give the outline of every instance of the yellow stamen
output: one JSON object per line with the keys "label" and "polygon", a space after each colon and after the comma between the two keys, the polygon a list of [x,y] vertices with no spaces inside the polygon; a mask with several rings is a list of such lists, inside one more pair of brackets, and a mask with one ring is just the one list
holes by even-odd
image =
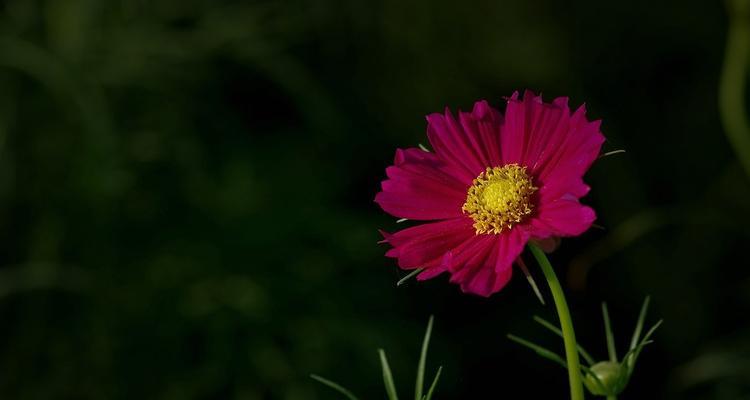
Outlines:
{"label": "yellow stamen", "polygon": [[533,186],[531,178],[526,172],[526,167],[522,167],[516,164],[509,164],[502,167],[488,168],[473,181],[472,186],[468,189],[466,201],[462,208],[463,213],[468,214],[474,221],[473,225],[477,234],[499,234],[505,229],[509,229],[516,223],[520,222],[533,211],[532,195],[538,188]]}

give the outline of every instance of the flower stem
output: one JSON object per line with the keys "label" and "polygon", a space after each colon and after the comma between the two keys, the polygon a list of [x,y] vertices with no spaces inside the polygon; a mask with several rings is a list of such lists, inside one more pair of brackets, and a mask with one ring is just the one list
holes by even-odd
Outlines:
{"label": "flower stem", "polygon": [[750,176],[750,123],[747,118],[745,98],[747,70],[750,51],[750,0],[733,0],[727,2],[730,20],[724,64],[720,78],[719,91],[719,111],[726,135],[746,173]]}
{"label": "flower stem", "polygon": [[528,246],[541,268],[550,288],[559,318],[563,335],[569,381],[572,400],[580,400],[584,399],[584,394],[580,371],[580,363],[572,320],[562,288],[552,266],[544,253],[540,248],[533,244],[529,243]]}

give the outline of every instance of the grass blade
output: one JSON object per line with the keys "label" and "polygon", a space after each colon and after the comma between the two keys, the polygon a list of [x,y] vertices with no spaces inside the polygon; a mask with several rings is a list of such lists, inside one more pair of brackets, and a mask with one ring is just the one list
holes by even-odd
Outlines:
{"label": "grass blade", "polygon": [[431,400],[433,393],[438,381],[442,371],[442,367],[441,365],[438,369],[434,378],[427,393],[421,400]]}
{"label": "grass blade", "polygon": [[421,400],[423,392],[424,382],[425,367],[428,347],[432,329],[433,325],[434,317],[430,316],[427,326],[425,334],[422,345],[420,357],[418,365],[415,388],[415,400]]}
{"label": "grass blade", "polygon": [[611,362],[617,362],[617,358],[615,345],[613,332],[611,326],[608,310],[606,302],[602,302],[602,310],[604,321],[606,338],[609,357]]}
{"label": "grass blade", "polygon": [[[538,316],[534,316],[533,319],[544,327],[553,332],[562,338],[563,336],[562,331],[551,323]],[[589,365],[595,364],[595,360],[593,358],[581,345],[577,345],[578,352],[585,360]]]}
{"label": "grass blade", "polygon": [[[649,331],[645,334],[640,344],[641,345],[643,345],[650,341],[650,339],[654,332],[660,327],[663,322],[663,320],[659,320]],[[636,350],[634,358],[638,357],[642,349],[642,346],[637,346],[638,350]]]}
{"label": "grass blade", "polygon": [[397,287],[402,285],[403,284],[408,280],[418,274],[424,270],[424,268],[417,268],[399,280],[396,285]]}
{"label": "grass blade", "polygon": [[583,366],[581,366],[582,371],[584,372],[583,376],[585,376],[590,375],[596,382],[598,386],[601,391],[605,391],[607,389],[606,388],[601,380],[590,368]]}
{"label": "grass blade", "polygon": [[540,356],[547,359],[557,363],[563,367],[567,369],[567,365],[564,359],[557,354],[545,348],[526,340],[511,334],[508,334],[507,337],[511,340],[528,348],[535,352]]}
{"label": "grass blade", "polygon": [[644,336],[640,343],[636,347],[636,348],[631,350],[632,354],[629,360],[623,359],[625,364],[628,369],[628,374],[632,373],[636,362],[644,346],[653,342],[650,339],[653,334],[659,327],[663,322],[663,320],[659,320]]}
{"label": "grass blade", "polygon": [[619,150],[610,151],[602,154],[597,158],[602,158],[617,154],[624,153],[626,153],[627,152],[623,149],[617,149]]}
{"label": "grass blade", "polygon": [[647,296],[645,299],[640,311],[636,326],[631,340],[630,346],[630,350],[633,350],[638,344],[645,320],[645,317],[649,306],[650,300],[650,296]]}
{"label": "grass blade", "polygon": [[398,400],[397,394],[394,381],[392,375],[385,353],[383,349],[379,349],[378,351],[380,358],[385,388],[389,400]]}
{"label": "grass blade", "polygon": [[[638,353],[642,350],[642,348],[649,344],[653,343],[653,341],[649,340],[648,341],[644,341],[640,343],[636,346],[636,348],[629,350],[623,357],[623,364],[627,364],[629,366],[630,363],[634,364],[635,358]],[[629,358],[633,358],[633,360],[629,360]]]}
{"label": "grass blade", "polygon": [[659,320],[648,332],[644,335],[642,342],[644,342],[650,339],[650,338],[656,330],[660,327],[663,322],[663,320]]}
{"label": "grass blade", "polygon": [[542,305],[546,305],[543,297],[535,281],[529,271],[525,263],[521,257],[517,257],[517,263],[526,277],[528,282]]}
{"label": "grass blade", "polygon": [[347,389],[336,383],[320,376],[313,374],[309,377],[328,387],[340,393],[345,396],[350,400],[358,400],[356,396],[351,392]]}

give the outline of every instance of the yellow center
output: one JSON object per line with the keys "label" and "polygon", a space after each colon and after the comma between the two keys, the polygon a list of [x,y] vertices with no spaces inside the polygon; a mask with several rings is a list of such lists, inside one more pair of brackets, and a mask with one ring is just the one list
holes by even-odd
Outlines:
{"label": "yellow center", "polygon": [[463,213],[468,214],[474,221],[473,225],[477,234],[499,234],[505,229],[510,229],[514,224],[522,221],[524,217],[532,213],[533,207],[531,196],[539,188],[532,186],[532,181],[526,172],[526,167],[522,167],[516,164],[509,164],[502,167],[488,168],[472,181],[472,186],[468,189],[466,201],[462,208]]}

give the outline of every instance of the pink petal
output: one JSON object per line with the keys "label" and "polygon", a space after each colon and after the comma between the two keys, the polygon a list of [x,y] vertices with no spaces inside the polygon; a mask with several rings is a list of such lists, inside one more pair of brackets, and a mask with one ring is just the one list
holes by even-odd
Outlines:
{"label": "pink petal", "polygon": [[460,124],[447,108],[444,114],[435,113],[427,116],[428,125],[427,134],[436,154],[455,168],[456,174],[461,176],[463,182],[468,184],[488,167],[501,165],[499,146],[500,142],[500,127],[502,123],[502,118],[499,112],[491,108],[485,100],[476,103],[471,113],[459,113]]}
{"label": "pink petal", "polygon": [[[581,179],[585,173],[600,154],[601,147],[605,139],[599,131],[599,121],[585,122],[578,126],[572,126],[570,131],[559,145],[557,151],[545,158],[539,160],[536,173],[540,186],[551,186],[546,189],[550,194],[563,195],[567,193],[572,193],[580,197],[588,191]],[[575,113],[582,113],[580,109]],[[566,190],[567,187],[573,188]]]}
{"label": "pink petal", "polygon": [[539,239],[556,236],[576,236],[581,234],[590,228],[596,217],[594,210],[581,204],[574,198],[562,198],[552,202],[540,204],[536,217],[529,222],[528,229],[532,237]]}
{"label": "pink petal", "polygon": [[534,95],[529,92],[524,93],[524,98],[519,101],[517,92],[515,92],[508,100],[506,107],[505,118],[501,136],[501,147],[503,162],[505,164],[515,163],[521,164],[523,160],[523,153],[527,140],[527,126],[530,120],[531,115],[527,115],[532,103],[539,101]]}
{"label": "pink petal", "polygon": [[541,185],[538,196],[540,204],[551,202],[566,196],[575,198],[577,199],[584,196],[590,191],[590,187],[584,183],[582,176],[573,174],[569,175],[560,174],[552,179],[548,179],[544,182],[539,184]]}
{"label": "pink petal", "polygon": [[455,177],[450,174],[444,162],[438,159],[436,155],[416,148],[403,150],[399,149],[396,153],[395,165],[387,168],[386,173],[389,179],[382,182],[382,191],[376,195],[375,200],[386,212],[397,217],[418,220],[429,220],[454,218],[462,216],[461,207],[465,200],[467,187]]}
{"label": "pink petal", "polygon": [[394,247],[387,252],[386,256],[397,258],[399,266],[404,269],[425,268],[424,274],[429,271],[436,275],[446,270],[440,266],[440,261],[445,253],[471,238],[475,236],[472,220],[466,217],[462,217],[443,221],[423,224],[401,230],[392,234],[384,233],[385,241]]}
{"label": "pink petal", "polygon": [[546,147],[539,152],[539,157],[534,161],[533,174],[542,188],[541,192],[545,192],[548,197],[555,198],[570,193],[579,197],[588,193],[588,187],[583,184],[582,177],[599,155],[604,138],[599,129],[600,121],[589,122],[585,116],[585,107],[581,105],[571,117],[567,108],[567,101],[559,103],[565,107],[565,116],[558,128],[549,136]]}
{"label": "pink petal", "polygon": [[471,133],[468,136],[472,146],[485,167],[503,166],[500,150],[500,132],[503,121],[502,115],[496,110],[489,105],[487,101],[483,100],[475,103],[474,107],[471,113],[459,112],[459,118],[464,131]]}
{"label": "pink petal", "polygon": [[447,254],[443,259],[442,264],[452,273],[451,282],[459,283],[463,291],[486,297],[498,291],[507,284],[512,274],[512,264],[522,251],[528,239],[528,233],[523,229],[513,229],[505,233],[497,235],[479,235],[472,238]]}
{"label": "pink petal", "polygon": [[515,163],[529,167],[533,174],[539,159],[545,152],[552,153],[557,150],[554,139],[563,137],[567,130],[567,122],[569,115],[569,111],[567,107],[567,99],[563,98],[556,99],[551,105],[543,103],[541,96],[537,96],[526,90],[522,100],[518,100],[518,94],[516,93],[508,99],[504,124],[502,134],[502,154],[504,163]]}

